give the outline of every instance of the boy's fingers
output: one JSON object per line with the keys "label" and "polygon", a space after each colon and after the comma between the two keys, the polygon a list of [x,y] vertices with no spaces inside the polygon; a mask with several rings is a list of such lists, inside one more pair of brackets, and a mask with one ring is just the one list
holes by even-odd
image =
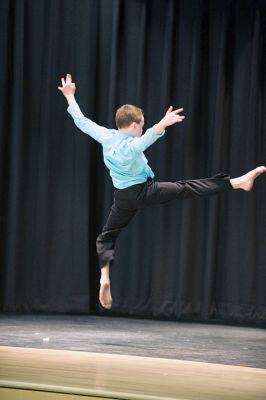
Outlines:
{"label": "boy's fingers", "polygon": [[176,114],[178,114],[183,111],[183,108],[182,108],[172,111]]}
{"label": "boy's fingers", "polygon": [[171,112],[173,108],[173,106],[170,106],[167,111],[167,113]]}
{"label": "boy's fingers", "polygon": [[67,74],[66,77],[66,81],[67,85],[69,82],[70,84],[72,79],[71,75],[72,74]]}
{"label": "boy's fingers", "polygon": [[64,87],[66,83],[65,82],[64,78],[61,78],[62,87],[63,85]]}
{"label": "boy's fingers", "polygon": [[61,92],[63,88],[59,86],[58,88]]}

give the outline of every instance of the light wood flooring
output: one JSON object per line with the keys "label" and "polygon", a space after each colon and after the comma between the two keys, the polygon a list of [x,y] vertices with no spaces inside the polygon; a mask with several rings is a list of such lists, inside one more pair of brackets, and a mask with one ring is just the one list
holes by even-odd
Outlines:
{"label": "light wood flooring", "polygon": [[217,364],[155,358],[70,351],[24,348],[1,346],[0,351],[0,400],[58,400],[62,399],[71,400],[87,397],[91,399],[160,400],[172,399],[189,400],[212,400],[217,399],[266,400],[266,369],[232,366]]}

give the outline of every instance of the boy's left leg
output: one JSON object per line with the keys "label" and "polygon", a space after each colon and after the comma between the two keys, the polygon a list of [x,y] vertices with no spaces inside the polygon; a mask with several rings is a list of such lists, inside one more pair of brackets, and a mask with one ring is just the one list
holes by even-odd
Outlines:
{"label": "boy's left leg", "polygon": [[119,234],[124,227],[127,226],[131,219],[133,218],[137,211],[137,209],[128,207],[127,209],[119,207],[115,201],[111,208],[109,216],[101,234],[97,237],[96,244],[99,261],[101,272],[100,287],[99,298],[101,305],[105,308],[110,309],[112,305],[112,301],[110,279],[110,269],[111,265],[114,260],[115,246],[116,240]]}
{"label": "boy's left leg", "polygon": [[101,270],[100,287],[99,296],[99,300],[102,306],[107,309],[110,309],[112,305],[111,285],[110,284],[110,264],[108,263],[102,267]]}

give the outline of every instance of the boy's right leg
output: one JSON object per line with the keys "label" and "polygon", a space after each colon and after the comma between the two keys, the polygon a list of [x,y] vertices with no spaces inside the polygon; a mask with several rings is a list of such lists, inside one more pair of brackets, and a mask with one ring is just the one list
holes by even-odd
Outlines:
{"label": "boy's right leg", "polygon": [[213,177],[201,179],[186,180],[182,180],[175,182],[159,182],[153,181],[149,182],[145,188],[144,199],[145,205],[162,204],[177,199],[181,200],[186,199],[211,196],[225,191],[234,189],[231,184],[229,175],[223,173],[219,173]]}
{"label": "boy's right leg", "polygon": [[168,202],[175,199],[186,199],[191,198],[206,197],[218,194],[228,190],[239,189],[246,191],[250,191],[253,187],[254,181],[258,176],[266,172],[266,166],[259,166],[242,176],[231,179],[229,175],[221,173],[209,178],[189,180],[185,180],[174,182],[157,182],[152,181],[145,187],[144,202],[149,205]]}
{"label": "boy's right leg", "polygon": [[230,182],[233,188],[236,189],[241,189],[245,191],[249,191],[253,188],[254,181],[258,176],[264,173],[266,173],[266,167],[264,166],[260,166],[239,177],[231,179]]}

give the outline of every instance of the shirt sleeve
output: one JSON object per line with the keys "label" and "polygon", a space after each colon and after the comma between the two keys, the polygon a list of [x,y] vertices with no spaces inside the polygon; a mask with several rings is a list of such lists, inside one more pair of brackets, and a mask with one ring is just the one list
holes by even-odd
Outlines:
{"label": "shirt sleeve", "polygon": [[143,136],[134,138],[131,142],[130,146],[132,151],[137,152],[142,152],[144,151],[151,145],[155,142],[161,137],[165,134],[165,130],[160,134],[154,134],[154,127],[152,127],[147,130]]}
{"label": "shirt sleeve", "polygon": [[94,122],[84,116],[79,107],[78,104],[70,105],[67,109],[68,112],[72,117],[76,126],[82,131],[90,136],[97,141],[102,144],[104,139],[104,138],[109,131],[107,128],[100,126]]}

